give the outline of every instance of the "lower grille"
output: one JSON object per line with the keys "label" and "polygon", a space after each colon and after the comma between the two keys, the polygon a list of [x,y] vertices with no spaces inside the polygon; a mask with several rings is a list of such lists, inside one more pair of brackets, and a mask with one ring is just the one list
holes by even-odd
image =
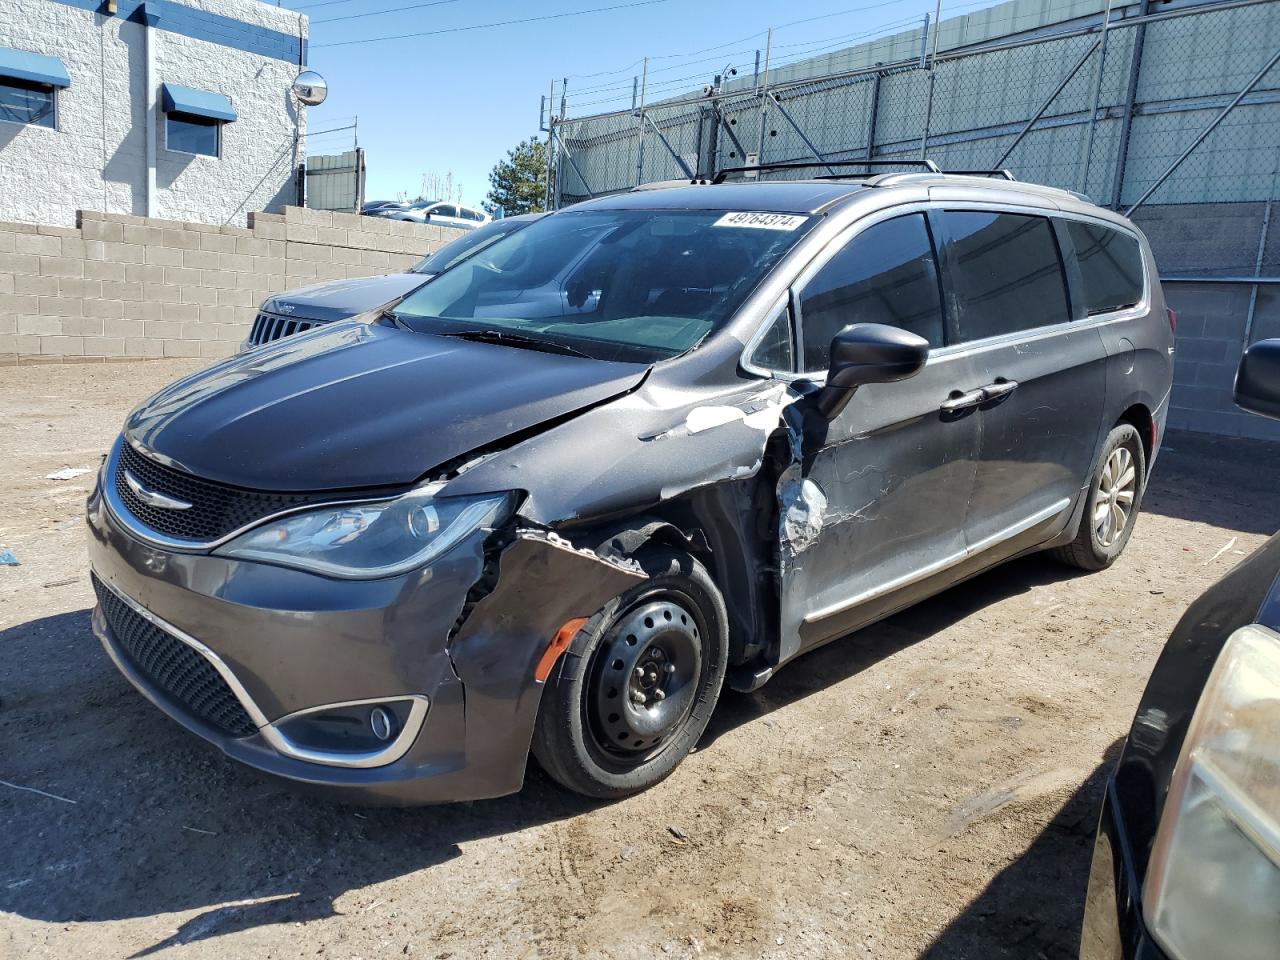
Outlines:
{"label": "lower grille", "polygon": [[218,671],[196,650],[143,617],[94,576],[93,585],[107,622],[118,645],[132,666],[154,686],[195,717],[233,737],[246,737],[256,732],[257,727]]}
{"label": "lower grille", "polygon": [[309,329],[315,325],[315,321],[295,318],[260,311],[254,321],[249,336],[249,342],[253,345],[260,345],[299,333]]}

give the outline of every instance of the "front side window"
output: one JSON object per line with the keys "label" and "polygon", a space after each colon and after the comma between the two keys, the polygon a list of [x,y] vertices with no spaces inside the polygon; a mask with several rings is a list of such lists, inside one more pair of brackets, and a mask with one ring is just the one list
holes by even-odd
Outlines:
{"label": "front side window", "polygon": [[650,362],[683,354],[725,323],[756,286],[809,229],[812,219],[801,216],[691,211],[595,209],[557,213],[506,236],[474,256],[459,263],[403,300],[393,315],[398,322],[418,331],[448,335],[500,334],[580,352],[596,358]]}
{"label": "front side window", "polygon": [[1097,224],[1068,220],[1066,224],[1080,269],[1086,315],[1093,316],[1133,306],[1141,301],[1144,287],[1142,254],[1138,240],[1128,234]]}
{"label": "front side window", "polygon": [[967,342],[1070,321],[1063,267],[1050,221],[1044,217],[982,211],[945,211],[940,216],[953,251],[952,288],[958,304],[956,342]]}
{"label": "front side window", "polygon": [[43,84],[32,83],[15,78],[0,78],[0,120],[22,124],[37,125],[55,128],[56,91],[53,87]]}
{"label": "front side window", "polygon": [[875,224],[853,237],[805,286],[799,297],[805,371],[822,371],[828,367],[831,341],[848,324],[867,322],[882,323],[908,330],[925,338],[933,347],[943,344],[943,319],[935,254],[924,214],[910,214]]}
{"label": "front side window", "polygon": [[166,114],[166,148],[171,151],[219,157],[220,123],[216,120],[198,116],[171,112]]}
{"label": "front side window", "polygon": [[441,204],[428,209],[428,215],[432,217],[457,217],[457,208],[449,204]]}

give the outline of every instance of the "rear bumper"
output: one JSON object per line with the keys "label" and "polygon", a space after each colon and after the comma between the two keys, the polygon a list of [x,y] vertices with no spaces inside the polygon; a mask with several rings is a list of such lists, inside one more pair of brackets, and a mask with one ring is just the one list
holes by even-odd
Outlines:
{"label": "rear bumper", "polygon": [[[463,542],[428,567],[381,581],[338,581],[294,570],[197,553],[171,551],[141,542],[125,531],[99,497],[93,499],[88,514],[90,564],[101,585],[153,625],[215,667],[253,723],[232,733],[215,725],[132,658],[101,602],[92,616],[95,633],[122,674],[166,714],[237,761],[301,785],[332,791],[349,801],[415,804],[486,798],[515,792],[521,787],[542,685],[534,679],[534,667],[558,629],[570,618],[588,616],[640,575],[539,534],[517,533],[505,547],[488,555],[480,535]],[[347,764],[348,755],[306,759],[282,740],[278,725],[296,714],[324,706],[366,701],[412,704],[402,729],[406,740],[370,762]],[[495,559],[501,574],[489,582]]]}
{"label": "rear bumper", "polygon": [[1142,919],[1140,894],[1128,832],[1118,802],[1114,780],[1108,782],[1095,843],[1081,933],[1080,960],[1170,960],[1148,934]]}

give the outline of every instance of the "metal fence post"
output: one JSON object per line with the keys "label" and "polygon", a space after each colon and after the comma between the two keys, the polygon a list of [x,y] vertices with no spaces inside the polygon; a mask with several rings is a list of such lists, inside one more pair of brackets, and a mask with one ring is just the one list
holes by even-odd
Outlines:
{"label": "metal fence post", "polygon": [[[1140,79],[1141,68],[1146,29],[1146,22],[1141,22],[1133,28],[1134,34],[1123,112],[1121,118],[1121,126],[1117,149],[1116,165],[1113,179],[1111,201],[1109,205],[1111,209],[1118,209],[1121,201],[1138,86]],[[1147,16],[1149,8],[1149,0],[1142,0],[1138,14],[1139,18]]]}
{"label": "metal fence post", "polygon": [[881,91],[881,83],[882,73],[878,71],[874,74],[870,95],[869,114],[867,128],[867,142],[865,154],[865,159],[872,159],[873,157],[879,109],[879,103]]}
{"label": "metal fence post", "polygon": [[644,124],[645,110],[645,101],[647,90],[648,57],[646,57],[643,64],[638,117],[637,137],[638,141],[637,149],[636,186],[642,184],[643,176],[645,134]]}
{"label": "metal fence post", "polygon": [[763,77],[760,88],[760,125],[757,155],[757,163],[762,163],[764,159],[764,149],[766,132],[769,77],[772,41],[772,28],[769,28],[767,35]]}
{"label": "metal fence post", "polygon": [[942,0],[937,0],[934,21],[934,32],[930,62],[928,69],[928,86],[926,100],[926,107],[920,145],[920,158],[925,160],[926,156],[934,95],[937,51],[940,34]]}
{"label": "metal fence post", "polygon": [[1093,91],[1086,132],[1080,158],[1077,165],[1083,169],[1079,185],[1080,192],[1087,192],[1088,181],[1097,115],[1105,67],[1105,60],[1107,49],[1108,30],[1111,18],[1112,0],[1106,0],[1098,46],[1098,61],[1095,69]]}

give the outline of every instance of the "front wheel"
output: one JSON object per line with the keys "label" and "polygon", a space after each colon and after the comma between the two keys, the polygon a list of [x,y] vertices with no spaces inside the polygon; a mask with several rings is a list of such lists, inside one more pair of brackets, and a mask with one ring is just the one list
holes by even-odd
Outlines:
{"label": "front wheel", "polygon": [[664,550],[639,558],[650,578],[606,604],[580,630],[546,683],[531,746],[541,767],[563,786],[593,798],[618,798],[646,789],[664,779],[697,744],[718,699],[728,659],[727,616],[722,596],[703,566],[688,555]]}
{"label": "front wheel", "polygon": [[1087,498],[1075,539],[1071,543],[1052,551],[1057,558],[1070,565],[1089,571],[1103,570],[1117,559],[1131,536],[1145,487],[1145,453],[1139,434],[1132,425],[1123,423],[1116,426],[1107,437]]}

